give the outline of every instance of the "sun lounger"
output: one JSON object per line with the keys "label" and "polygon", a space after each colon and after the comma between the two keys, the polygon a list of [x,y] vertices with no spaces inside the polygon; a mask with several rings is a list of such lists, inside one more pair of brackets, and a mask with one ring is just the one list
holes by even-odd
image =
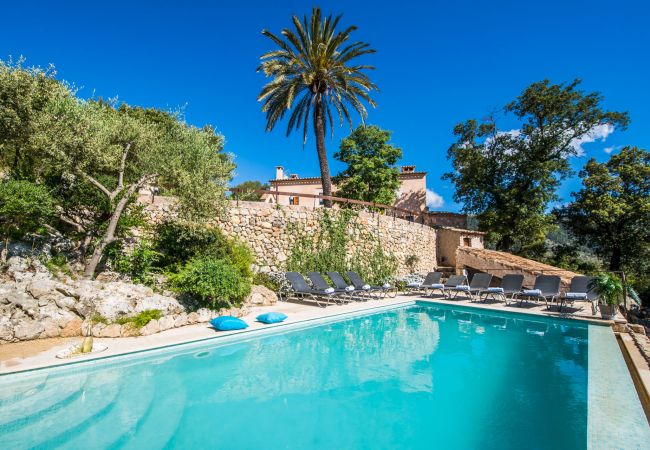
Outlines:
{"label": "sun lounger", "polygon": [[416,292],[422,292],[425,296],[429,288],[430,289],[444,287],[440,282],[442,276],[442,272],[429,272],[426,276],[422,283],[411,283],[407,285],[405,290],[409,293]]}
{"label": "sun lounger", "polygon": [[431,296],[435,293],[439,293],[447,298],[451,289],[463,285],[467,285],[467,277],[464,275],[453,275],[448,278],[444,284],[433,287],[428,290],[428,295]]}
{"label": "sun lounger", "polygon": [[373,286],[366,283],[364,281],[358,274],[357,272],[351,271],[347,271],[346,274],[353,285],[357,289],[365,291],[371,294],[378,294],[383,297],[388,296],[392,293],[392,297],[396,297],[397,293],[397,288],[387,283],[383,285],[379,286]]}
{"label": "sun lounger", "polygon": [[499,287],[489,287],[480,293],[480,297],[482,297],[484,303],[489,297],[495,300],[503,300],[507,305],[509,299],[513,299],[514,296],[520,293],[523,284],[524,276],[520,274],[505,274],[502,279]]}
{"label": "sun lounger", "polygon": [[552,302],[559,298],[560,293],[561,279],[559,276],[553,275],[540,275],[536,277],[533,289],[524,290],[517,296],[519,300],[519,306],[522,306],[523,301],[534,300],[539,301],[543,300],[549,309],[549,302]]}
{"label": "sun lounger", "polygon": [[341,299],[342,295],[333,288],[322,290],[314,289],[309,286],[303,276],[297,272],[287,272],[285,275],[292,288],[284,293],[288,299],[292,297],[304,300],[315,301],[318,306],[327,306],[328,303],[333,302],[337,302],[341,303]]}
{"label": "sun lounger", "polygon": [[573,305],[576,301],[581,301],[590,302],[592,310],[592,314],[595,316],[599,297],[589,285],[595,277],[585,276],[577,276],[572,278],[569,292],[566,292],[560,299],[559,311],[561,311],[564,304],[569,304]]}
{"label": "sun lounger", "polygon": [[312,284],[312,287],[320,291],[325,291],[333,288],[335,292],[340,294],[343,297],[347,299],[351,299],[351,290],[349,290],[347,286],[344,288],[340,288],[336,287],[332,288],[322,275],[320,272],[311,271],[306,274]]}
{"label": "sun lounger", "polygon": [[463,284],[453,287],[447,289],[450,299],[455,299],[458,295],[463,294],[469,298],[472,302],[476,298],[478,298],[481,292],[489,288],[492,279],[492,275],[487,273],[477,273],[473,275],[470,285]]}
{"label": "sun lounger", "polygon": [[357,300],[367,299],[368,297],[366,292],[362,289],[357,289],[354,285],[349,285],[340,273],[335,271],[328,271],[327,274],[330,279],[334,284],[337,289],[344,289],[352,296]]}

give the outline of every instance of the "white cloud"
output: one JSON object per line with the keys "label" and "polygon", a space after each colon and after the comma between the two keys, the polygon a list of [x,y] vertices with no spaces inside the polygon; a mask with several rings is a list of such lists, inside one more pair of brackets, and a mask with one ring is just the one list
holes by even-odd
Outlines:
{"label": "white cloud", "polygon": [[605,153],[610,154],[615,151],[623,147],[619,145],[616,145],[614,146],[605,147],[604,150]]}
{"label": "white cloud", "polygon": [[[577,156],[585,156],[585,151],[583,147],[584,144],[592,143],[598,141],[604,142],[610,134],[612,134],[615,130],[614,126],[610,124],[601,124],[595,126],[588,132],[580,138],[574,139],[568,145],[575,150]],[[513,129],[508,131],[503,131],[497,132],[497,136],[506,135],[516,138],[521,135],[521,131],[518,129]],[[612,146],[604,149],[608,154],[616,150],[621,147]],[[484,143],[487,147],[493,140],[493,137],[488,137]]]}
{"label": "white cloud", "polygon": [[570,146],[574,148],[578,156],[585,156],[585,151],[582,146],[585,144],[594,142],[597,140],[604,142],[608,136],[614,132],[615,128],[612,124],[603,124],[595,126],[588,132],[583,136],[579,138],[571,140]]}
{"label": "white cloud", "polygon": [[433,209],[442,207],[445,203],[443,197],[437,193],[430,189],[426,189],[426,203],[428,207]]}

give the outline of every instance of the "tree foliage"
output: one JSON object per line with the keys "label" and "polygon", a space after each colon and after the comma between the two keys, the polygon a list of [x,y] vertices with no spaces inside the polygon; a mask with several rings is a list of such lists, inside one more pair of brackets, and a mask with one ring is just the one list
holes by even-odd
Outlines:
{"label": "tree foliage", "polygon": [[250,201],[260,201],[262,198],[262,194],[254,191],[263,190],[269,190],[269,184],[264,184],[259,181],[255,180],[247,180],[233,187],[239,191],[233,193],[231,197],[235,200]]}
{"label": "tree foliage", "polygon": [[547,214],[548,203],[556,199],[556,190],[562,180],[571,174],[568,158],[578,153],[579,147],[576,143],[599,126],[626,128],[628,121],[627,113],[607,111],[601,107],[602,97],[598,92],[586,93],[578,88],[580,80],[567,84],[552,84],[547,80],[532,84],[514,101],[504,107],[505,114],[513,116],[520,124],[519,130],[501,131],[493,117],[480,122],[473,119],[457,124],[454,130],[457,140],[447,151],[455,171],[443,175],[455,184],[454,200],[463,204],[463,211],[476,215],[480,230],[488,232],[488,238],[498,249],[528,255],[538,254],[544,243],[544,239],[552,224],[552,217]]}
{"label": "tree foliage", "polygon": [[[311,17],[304,16],[303,20],[294,15],[292,19],[295,30],[284,28],[280,37],[267,30],[263,30],[263,35],[269,38],[278,48],[261,55],[262,62],[258,70],[273,79],[265,85],[257,98],[263,102],[262,111],[266,113],[267,131],[271,131],[278,122],[291,110],[287,128],[287,136],[294,130],[303,129],[303,142],[306,142],[311,114],[319,160],[324,195],[330,196],[332,191],[324,138],[328,124],[331,130],[334,125],[334,116],[338,116],[341,126],[346,120],[352,130],[352,121],[349,108],[355,110],[364,120],[367,114],[363,101],[375,106],[368,92],[376,88],[364,71],[374,67],[356,62],[356,58],[375,52],[364,42],[347,43],[352,33],[358,27],[351,26],[341,31],[336,30],[341,17],[322,16],[319,8],[313,8]],[[327,200],[324,205],[331,206],[331,202]]]}
{"label": "tree foliage", "polygon": [[342,140],[339,151],[334,155],[336,159],[347,164],[347,168],[335,177],[335,182],[338,187],[337,195],[342,197],[383,204],[392,205],[395,201],[399,185],[399,172],[395,165],[402,155],[402,150],[390,144],[391,133],[374,125],[366,126],[362,125],[354,130],[350,135]]}
{"label": "tree foliage", "polygon": [[55,196],[58,221],[82,239],[89,251],[85,259],[85,276],[92,276],[106,248],[119,239],[118,226],[125,211],[141,189],[156,185],[179,199],[180,214],[198,221],[219,214],[225,206],[225,191],[235,165],[223,150],[223,137],[208,126],[201,129],[187,125],[178,114],[130,106],[116,101],[86,100],[79,98],[73,89],[54,78],[54,72],[24,68],[20,65],[0,62],[0,90],[3,94],[1,107],[2,115],[11,119],[9,131],[0,142],[0,165],[10,176],[49,186]]}
{"label": "tree foliage", "polygon": [[609,269],[616,271],[624,268],[635,273],[645,273],[650,267],[650,152],[636,147],[625,147],[606,162],[600,163],[593,159],[589,160],[580,174],[583,181],[583,188],[573,194],[574,200],[557,212],[563,222],[580,241],[589,246],[608,261]]}

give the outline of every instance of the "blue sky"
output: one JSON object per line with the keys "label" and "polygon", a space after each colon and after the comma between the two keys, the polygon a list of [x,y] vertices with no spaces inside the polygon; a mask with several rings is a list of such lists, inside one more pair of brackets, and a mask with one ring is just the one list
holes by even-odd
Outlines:
{"label": "blue sky", "polygon": [[[453,187],[439,177],[450,168],[445,152],[453,141],[452,128],[457,122],[470,118],[482,118],[505,105],[531,83],[546,78],[558,83],[582,77],[584,89],[603,92],[607,109],[630,111],[632,123],[626,132],[613,131],[606,139],[583,144],[585,155],[571,160],[577,170],[591,157],[607,160],[607,151],[629,144],[650,149],[650,6],[644,1],[471,1],[376,1],[323,1],[324,12],[343,13],[342,25],[357,24],[356,38],[370,43],[378,51],[367,60],[378,68],[371,75],[381,91],[374,96],[379,107],[370,110],[368,122],[393,131],[393,142],[404,150],[403,163],[428,171],[427,186],[444,200],[441,210],[458,210],[452,199]],[[13,2],[3,6],[0,30],[0,58],[24,55],[29,65],[56,65],[60,77],[82,87],[81,95],[115,97],[130,104],[168,108],[184,107],[187,121],[195,125],[212,124],[227,137],[227,150],[235,154],[238,167],[235,183],[248,179],[269,180],[278,164],[305,177],[319,174],[312,136],[303,150],[300,134],[285,138],[285,125],[268,134],[264,130],[265,120],[256,97],[266,79],[255,71],[261,54],[273,47],[260,33],[264,27],[277,32],[290,24],[290,15],[308,13],[315,3],[296,1],[252,1],[245,2],[70,2]],[[341,127],[326,142],[330,157],[350,130]],[[559,193],[564,200],[581,185],[576,177],[563,185]],[[342,167],[334,161],[331,172],[336,173]],[[513,125],[503,121],[504,129]]]}

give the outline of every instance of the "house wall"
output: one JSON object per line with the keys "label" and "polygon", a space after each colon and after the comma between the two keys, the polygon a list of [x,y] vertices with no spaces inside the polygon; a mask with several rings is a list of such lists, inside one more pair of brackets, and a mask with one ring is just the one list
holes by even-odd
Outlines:
{"label": "house wall", "polygon": [[437,249],[438,259],[438,265],[445,267],[460,267],[457,257],[457,252],[459,248],[466,247],[484,249],[484,233],[474,231],[455,228],[438,228],[438,245]]}

